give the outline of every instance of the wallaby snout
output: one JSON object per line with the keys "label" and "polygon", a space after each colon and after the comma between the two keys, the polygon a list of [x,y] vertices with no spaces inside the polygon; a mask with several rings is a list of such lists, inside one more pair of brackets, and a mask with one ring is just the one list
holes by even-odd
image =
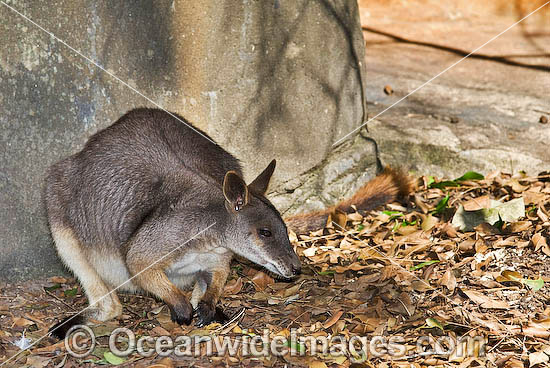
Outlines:
{"label": "wallaby snout", "polygon": [[294,255],[293,260],[290,266],[291,266],[291,270],[293,274],[293,277],[297,276],[301,274],[301,263],[299,259],[296,255]]}
{"label": "wallaby snout", "polygon": [[265,268],[279,276],[286,279],[291,279],[301,274],[301,265],[300,261],[298,257],[294,251],[290,243],[288,246],[282,247],[286,252],[281,256],[273,254],[269,263],[265,267]]}

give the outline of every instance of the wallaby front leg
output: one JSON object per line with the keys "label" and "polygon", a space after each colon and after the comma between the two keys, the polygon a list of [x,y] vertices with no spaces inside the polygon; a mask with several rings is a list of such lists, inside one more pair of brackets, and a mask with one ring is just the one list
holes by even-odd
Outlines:
{"label": "wallaby front leg", "polygon": [[146,269],[150,265],[130,258],[127,261],[128,267],[132,275],[137,275],[134,279],[139,287],[155,296],[165,302],[168,306],[170,310],[172,320],[179,324],[191,324],[193,310],[190,303],[183,292],[178,288],[169,280],[164,271],[164,264],[160,263]]}
{"label": "wallaby front leg", "polygon": [[217,308],[216,306],[223,291],[224,286],[230,271],[230,259],[222,265],[224,266],[212,270],[210,274],[210,280],[207,280],[207,289],[206,291],[196,306],[197,322],[197,326],[202,326],[207,325],[213,321],[226,319],[226,318],[221,308]]}

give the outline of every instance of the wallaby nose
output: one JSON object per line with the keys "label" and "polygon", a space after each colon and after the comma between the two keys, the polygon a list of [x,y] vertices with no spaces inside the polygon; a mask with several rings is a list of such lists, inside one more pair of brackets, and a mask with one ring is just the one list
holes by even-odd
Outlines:
{"label": "wallaby nose", "polygon": [[299,263],[291,265],[291,268],[294,276],[300,275],[301,273],[301,265],[302,264]]}

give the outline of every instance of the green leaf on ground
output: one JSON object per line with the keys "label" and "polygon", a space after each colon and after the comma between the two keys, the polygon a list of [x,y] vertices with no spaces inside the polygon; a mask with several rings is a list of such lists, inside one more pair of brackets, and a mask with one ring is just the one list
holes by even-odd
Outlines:
{"label": "green leaf on ground", "polygon": [[473,171],[469,171],[462,176],[454,180],[457,181],[478,180],[480,180],[484,179],[483,175]]}
{"label": "green leaf on ground", "polygon": [[428,176],[426,185],[429,189],[434,182],[435,184],[435,180],[434,176]]}
{"label": "green leaf on ground", "polygon": [[411,265],[410,270],[413,271],[420,269],[424,267],[435,263],[439,263],[441,261],[437,260],[429,260],[431,261],[426,261],[418,264],[418,265],[412,266]]}
{"label": "green leaf on ground", "polygon": [[287,338],[284,345],[295,351],[300,352],[305,352],[305,346],[306,345],[295,342],[294,342],[288,339]]}
{"label": "green leaf on ground", "polygon": [[51,292],[51,291],[61,288],[61,285],[58,283],[55,284],[49,287],[44,287],[44,290]]}
{"label": "green leaf on ground", "polygon": [[383,214],[390,216],[390,221],[403,216],[405,215],[402,212],[398,211],[382,211]]}
{"label": "green leaf on ground", "polygon": [[484,179],[483,175],[473,171],[469,171],[460,177],[453,180],[447,181],[442,181],[436,183],[433,177],[428,177],[432,179],[428,181],[428,188],[434,188],[443,189],[447,187],[456,187],[461,186],[459,182],[463,181],[472,180],[479,180]]}
{"label": "green leaf on ground", "polygon": [[438,214],[443,212],[447,206],[447,204],[449,199],[449,195],[447,194],[437,205],[435,209],[435,210],[432,211],[432,214]]}
{"label": "green leaf on ground", "polygon": [[64,293],[65,297],[73,297],[77,295],[78,291],[78,287],[74,287],[76,288],[65,290]]}
{"label": "green leaf on ground", "polygon": [[424,328],[432,328],[436,327],[442,330],[443,332],[444,328],[444,327],[441,322],[440,322],[436,319],[432,317],[426,319],[426,326],[428,326]]}
{"label": "green leaf on ground", "polygon": [[124,358],[122,358],[116,355],[109,351],[104,353],[104,357],[107,362],[113,365],[119,365],[125,362],[127,360]]}
{"label": "green leaf on ground", "polygon": [[527,279],[521,279],[521,282],[529,287],[534,291],[537,291],[541,289],[544,285],[544,281],[543,279],[539,277],[539,278],[535,280]]}
{"label": "green leaf on ground", "polygon": [[455,181],[441,181],[443,182],[433,183],[430,185],[430,189],[431,188],[443,189],[447,187],[457,187],[461,185]]}

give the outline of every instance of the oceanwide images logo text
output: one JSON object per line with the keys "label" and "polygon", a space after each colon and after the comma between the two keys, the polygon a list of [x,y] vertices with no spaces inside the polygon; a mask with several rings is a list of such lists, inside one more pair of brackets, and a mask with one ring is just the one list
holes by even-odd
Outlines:
{"label": "oceanwide images logo text", "polygon": [[[222,335],[138,336],[128,328],[117,328],[110,334],[108,344],[110,352],[120,357],[125,357],[136,353],[144,357],[149,357],[154,355],[165,356],[247,356],[259,357],[292,355],[301,356],[329,355],[333,357],[346,356],[353,362],[361,362],[373,357],[390,357],[394,359],[405,358],[412,355],[428,356],[433,355],[463,357],[484,357],[486,341],[486,337],[467,337],[457,338],[450,336],[422,336],[412,343],[399,335],[389,336],[375,336],[307,335],[301,334],[295,329],[291,329],[289,336],[274,335],[266,328],[261,335],[250,333],[237,336]],[[69,354],[75,357],[82,358],[91,354],[97,346],[96,338],[91,328],[84,325],[76,325],[71,328],[65,337],[65,346]]]}

